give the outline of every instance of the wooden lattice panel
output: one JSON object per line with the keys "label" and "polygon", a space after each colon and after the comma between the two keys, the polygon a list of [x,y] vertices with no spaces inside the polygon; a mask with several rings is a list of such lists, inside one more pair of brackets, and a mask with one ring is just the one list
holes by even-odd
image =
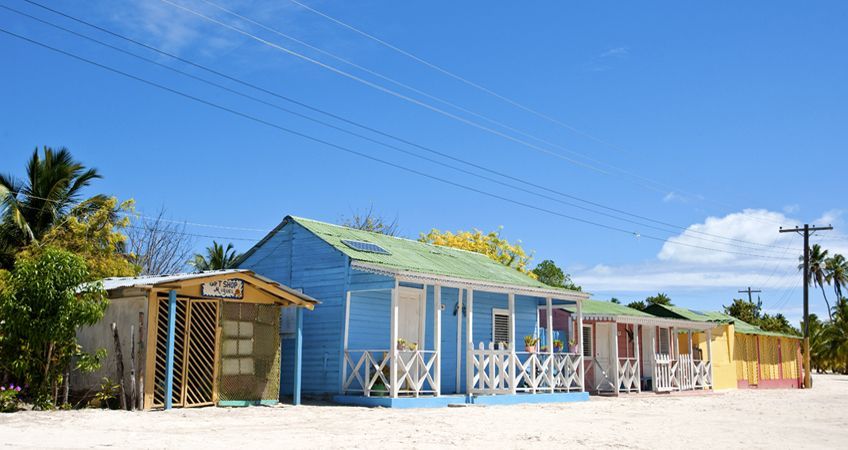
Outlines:
{"label": "wooden lattice panel", "polygon": [[[159,299],[158,305],[157,318],[156,347],[153,407],[164,407],[165,391],[167,342],[169,310],[168,298]],[[188,299],[177,299],[175,312],[174,361],[173,385],[172,402],[173,406],[183,406],[182,394],[184,385],[183,373],[185,349],[185,335],[187,323]]]}
{"label": "wooden lattice panel", "polygon": [[183,396],[185,406],[200,406],[213,404],[213,394],[215,390],[215,385],[216,339],[216,330],[218,322],[218,300],[194,300],[190,303],[186,363],[184,369],[184,387]]}

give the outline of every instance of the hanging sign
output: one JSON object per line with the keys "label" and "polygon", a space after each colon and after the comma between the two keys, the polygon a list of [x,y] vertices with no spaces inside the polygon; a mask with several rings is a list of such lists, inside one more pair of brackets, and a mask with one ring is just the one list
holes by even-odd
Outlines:
{"label": "hanging sign", "polygon": [[244,293],[244,281],[239,279],[225,279],[223,280],[217,280],[201,284],[201,295],[205,297],[210,297],[232,299],[243,299]]}

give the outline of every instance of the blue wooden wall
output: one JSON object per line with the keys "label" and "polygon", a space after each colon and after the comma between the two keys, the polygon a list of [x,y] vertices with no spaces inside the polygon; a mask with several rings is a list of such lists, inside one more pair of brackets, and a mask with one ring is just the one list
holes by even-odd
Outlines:
{"label": "blue wooden wall", "polygon": [[[308,394],[337,392],[339,387],[341,334],[344,299],[348,267],[346,256],[295,222],[285,226],[239,266],[298,289],[322,302],[314,310],[304,314],[303,346],[302,391]],[[293,355],[293,339],[283,339],[281,393],[289,395],[292,391]]]}
{"label": "blue wooden wall", "polygon": [[[394,285],[393,278],[352,269],[346,256],[298,224],[290,222],[268,240],[239,266],[300,290],[322,302],[314,310],[304,314],[303,346],[303,392],[307,394],[338,394],[341,382],[345,292],[350,290],[354,292],[351,299],[349,349],[388,349],[390,345],[389,314],[390,290]],[[457,317],[454,312],[458,301],[458,288],[442,288],[442,392],[447,394],[465,391],[465,309],[456,313],[462,315],[461,327],[457,330]],[[474,291],[474,342],[487,344],[492,338],[492,308],[508,309],[507,294]],[[522,351],[524,335],[533,334],[536,328],[539,298],[516,295],[516,348]],[[292,390],[293,352],[293,339],[283,339],[281,394],[290,394]],[[433,349],[433,286],[427,288],[425,337],[424,348]],[[458,332],[462,333],[462,359],[460,365],[460,386],[456,387],[456,341]],[[421,289],[422,285],[404,285]],[[467,296],[462,302],[467,307]]]}

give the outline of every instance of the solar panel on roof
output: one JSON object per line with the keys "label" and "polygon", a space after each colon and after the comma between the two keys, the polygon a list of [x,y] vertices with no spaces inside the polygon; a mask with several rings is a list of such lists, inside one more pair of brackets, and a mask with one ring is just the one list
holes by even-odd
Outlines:
{"label": "solar panel on roof", "polygon": [[380,246],[379,245],[367,242],[350,240],[341,240],[341,242],[350,247],[356,250],[365,252],[381,254],[390,255],[391,253]]}

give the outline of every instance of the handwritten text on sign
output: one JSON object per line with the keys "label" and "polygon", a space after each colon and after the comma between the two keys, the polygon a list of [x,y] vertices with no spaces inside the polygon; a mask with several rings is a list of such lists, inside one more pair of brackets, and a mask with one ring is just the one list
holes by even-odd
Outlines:
{"label": "handwritten text on sign", "polygon": [[243,280],[235,279],[227,279],[223,280],[217,280],[206,283],[202,283],[201,288],[201,296],[210,297],[234,299],[242,299],[244,295],[244,284]]}

